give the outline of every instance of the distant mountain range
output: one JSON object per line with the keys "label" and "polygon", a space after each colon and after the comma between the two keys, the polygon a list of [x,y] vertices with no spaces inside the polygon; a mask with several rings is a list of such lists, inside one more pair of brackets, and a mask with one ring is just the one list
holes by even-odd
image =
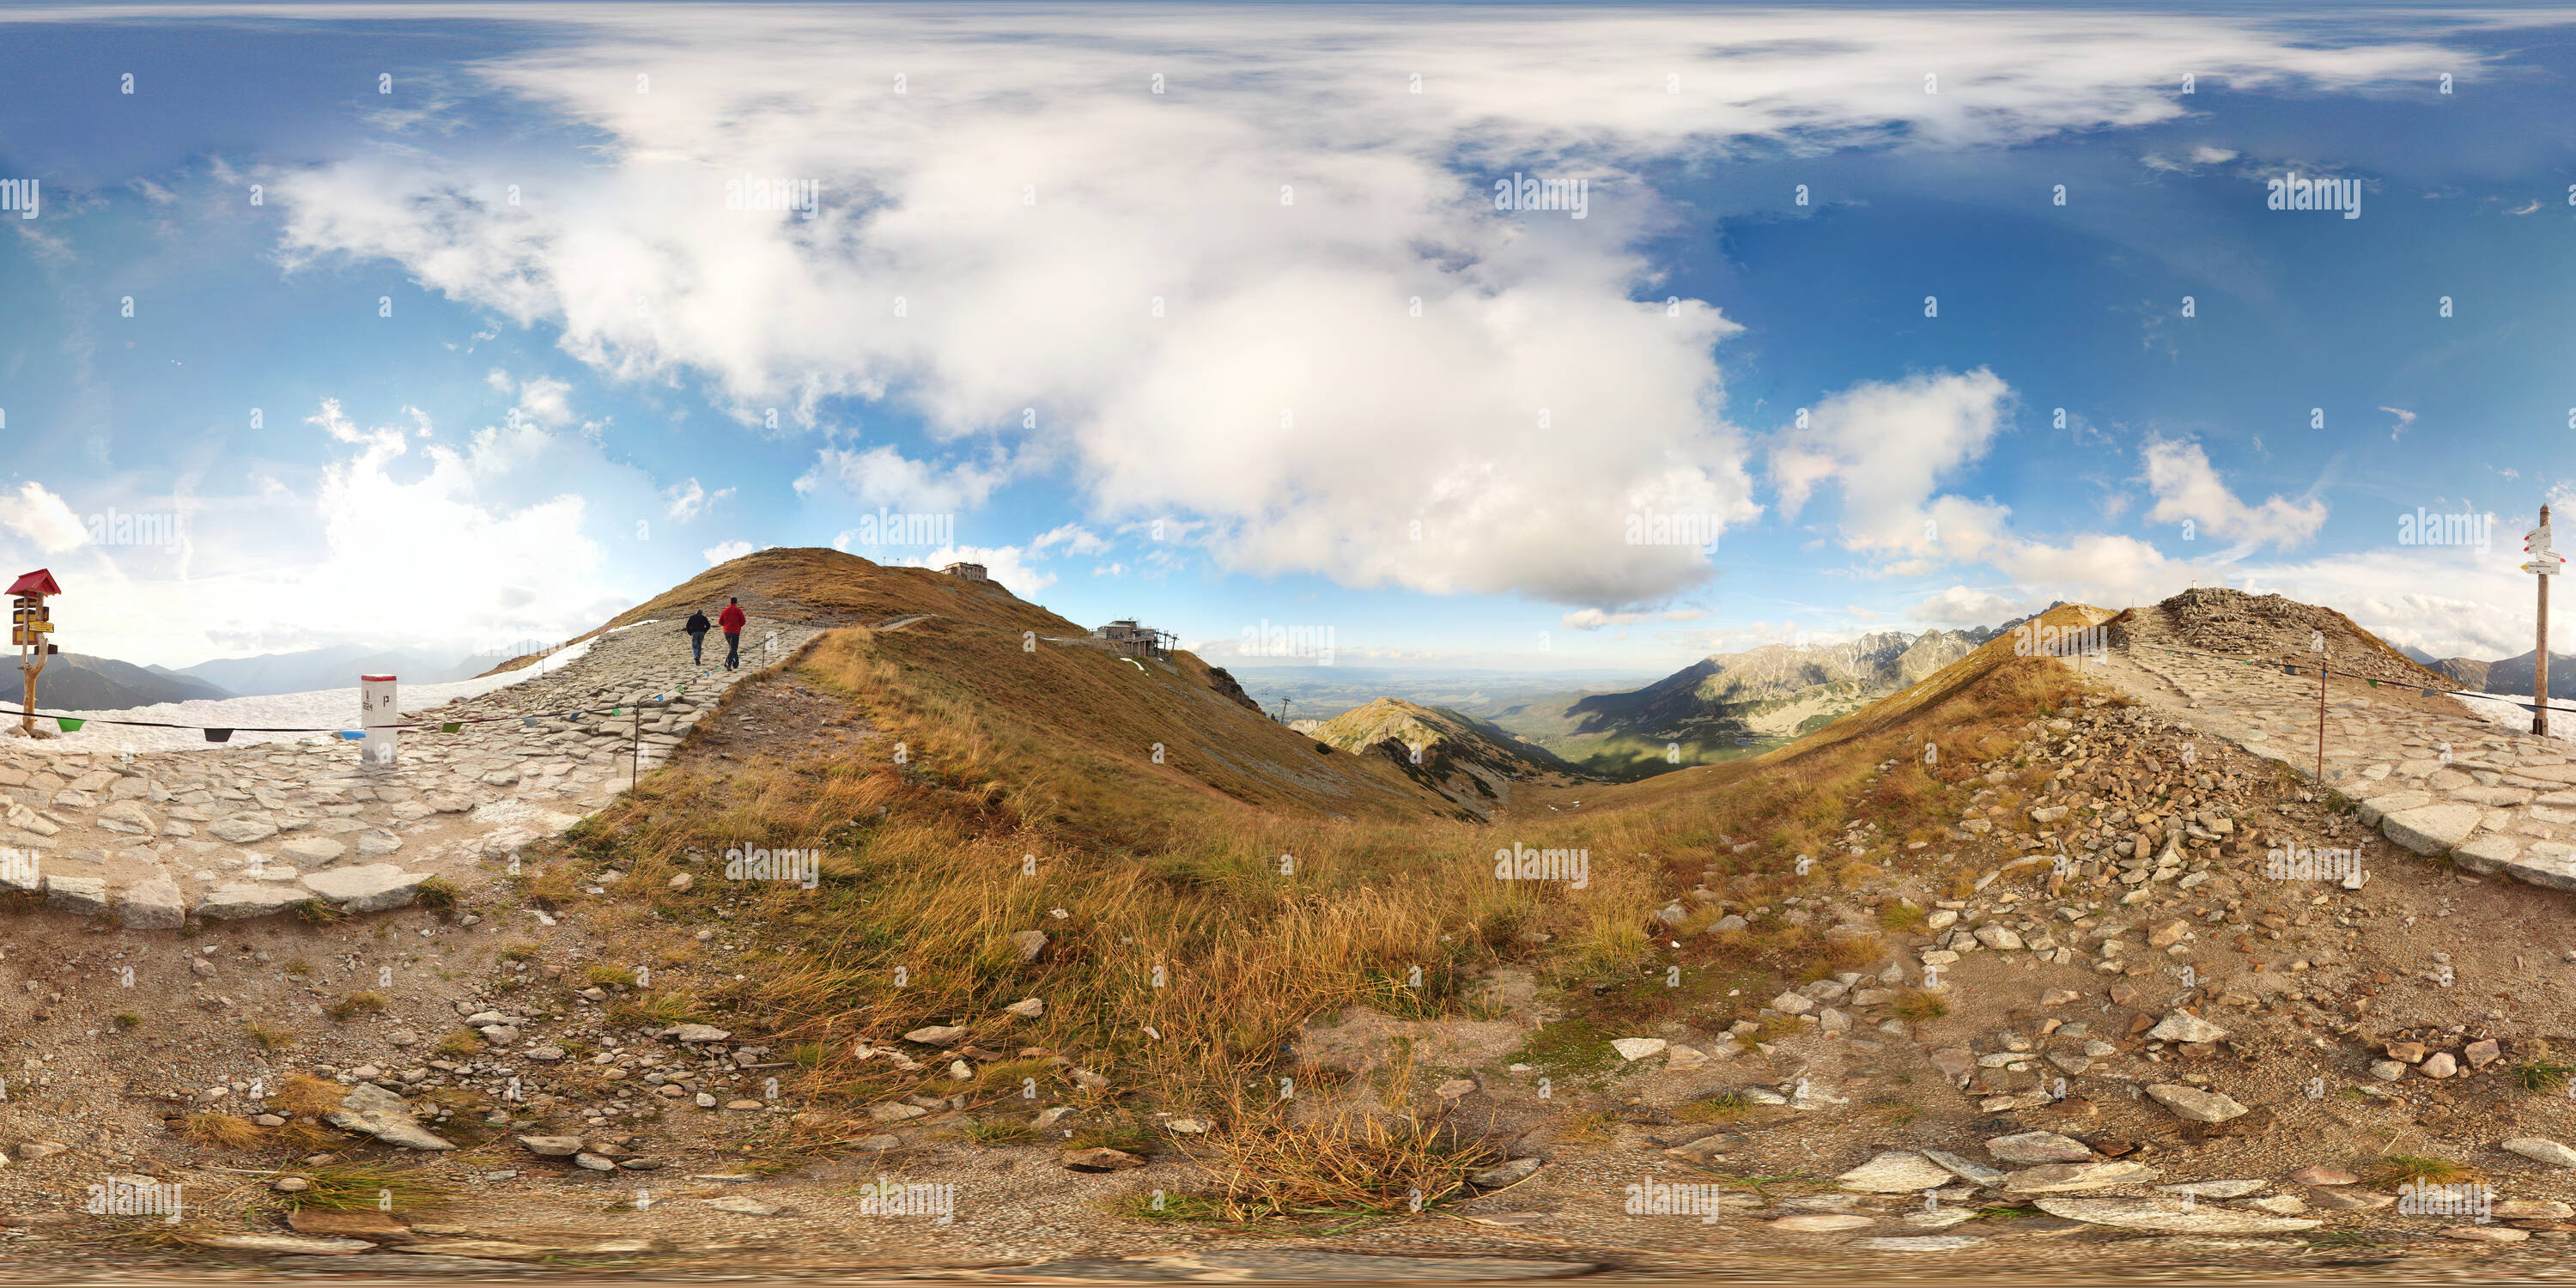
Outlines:
{"label": "distant mountain range", "polygon": [[1627,692],[1553,696],[1489,712],[1490,722],[1592,773],[1618,777],[1649,775],[1689,765],[1752,755],[1789,741],[1937,671],[2024,621],[2026,616],[1997,626],[1912,633],[1891,630],[1823,647],[1776,644],[1706,657],[1657,682]]}
{"label": "distant mountain range", "polygon": [[[38,678],[37,707],[41,710],[106,711],[196,699],[218,699],[236,695],[204,680],[161,668],[138,666],[117,660],[67,652],[52,656]],[[13,709],[21,696],[15,677],[9,676],[1,694]]]}
{"label": "distant mountain range", "polygon": [[[39,678],[38,707],[47,710],[113,711],[170,702],[268,695],[355,687],[361,675],[393,674],[408,684],[445,683],[479,676],[517,653],[497,652],[448,661],[423,653],[348,644],[298,652],[213,660],[177,669],[65,652],[54,656]],[[14,708],[18,693],[12,676],[0,694]]]}
{"label": "distant mountain range", "polygon": [[[2493,661],[2458,658],[2435,659],[2421,650],[2409,648],[2402,651],[2415,660],[2458,681],[2463,687],[2492,693],[2529,696],[2534,692],[2536,649],[2517,656]],[[2576,693],[2576,656],[2552,653],[2550,667],[2553,698]]]}
{"label": "distant mountain range", "polygon": [[1291,722],[1318,741],[1355,753],[1381,757],[1409,778],[1482,816],[1507,803],[1514,784],[1573,781],[1589,776],[1552,753],[1500,727],[1452,709],[1427,707],[1396,698],[1381,698],[1328,720]]}
{"label": "distant mountain range", "polygon": [[244,697],[355,687],[361,675],[395,675],[409,684],[441,683],[475,677],[506,658],[482,655],[461,660],[405,650],[388,650],[362,645],[343,645],[297,652],[206,661],[168,673],[198,678]]}

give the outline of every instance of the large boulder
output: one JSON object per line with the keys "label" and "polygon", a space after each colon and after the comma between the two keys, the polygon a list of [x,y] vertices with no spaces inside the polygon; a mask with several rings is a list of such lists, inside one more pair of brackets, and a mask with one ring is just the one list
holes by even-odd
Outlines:
{"label": "large boulder", "polygon": [[209,920],[239,920],[275,915],[302,902],[310,895],[302,889],[286,885],[234,883],[219,886],[201,897],[194,911],[198,917]]}
{"label": "large boulder", "polygon": [[46,877],[46,901],[49,906],[78,915],[87,916],[103,914],[108,910],[107,884],[105,878],[68,877],[56,875]]}
{"label": "large boulder", "polygon": [[2466,841],[2482,822],[2484,814],[2478,807],[2466,804],[2434,804],[2388,814],[2381,821],[2381,829],[2389,840],[2417,854],[2430,855],[2441,854]]}
{"label": "large boulder", "polygon": [[178,929],[184,925],[186,913],[183,895],[175,883],[166,877],[157,877],[129,887],[119,901],[118,913],[121,924],[130,929]]}
{"label": "large boulder", "polygon": [[363,1132],[389,1144],[402,1148],[430,1151],[454,1150],[455,1145],[419,1127],[403,1098],[372,1083],[361,1083],[353,1086],[343,1100],[340,1109],[324,1116],[332,1126]]}
{"label": "large boulder", "polygon": [[385,911],[410,905],[416,899],[418,887],[429,878],[427,874],[406,872],[389,864],[372,864],[308,874],[302,878],[303,885],[314,893],[354,913]]}

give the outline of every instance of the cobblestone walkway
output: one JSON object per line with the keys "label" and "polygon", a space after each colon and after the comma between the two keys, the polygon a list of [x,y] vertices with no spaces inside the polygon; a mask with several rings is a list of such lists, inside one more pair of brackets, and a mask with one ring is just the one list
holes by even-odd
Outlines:
{"label": "cobblestone walkway", "polygon": [[316,898],[356,913],[406,906],[428,878],[460,871],[485,858],[505,859],[610,803],[635,771],[659,764],[738,679],[786,659],[822,628],[754,617],[746,631],[742,670],[722,668],[722,635],[710,635],[706,667],[694,663],[675,621],[644,622],[602,637],[585,654],[541,677],[405,718],[435,721],[504,717],[457,731],[406,730],[391,767],[363,765],[357,745],[318,734],[294,743],[133,754],[63,751],[10,731],[0,735],[0,891],[41,892],[47,907],[81,916],[112,916],[127,929],[177,930],[191,919],[228,920],[274,915]]}
{"label": "cobblestone walkway", "polygon": [[[2576,892],[2576,767],[2567,742],[2516,731],[2481,718],[2451,699],[2383,680],[2376,689],[2361,679],[2333,676],[2322,711],[2324,782],[2358,804],[2361,819],[2413,853],[2447,857],[2464,869]],[[2146,618],[2097,662],[2088,656],[2065,659],[2082,674],[2108,682],[2184,724],[2310,776],[2316,773],[2320,703],[2313,663],[2293,677],[2274,659],[2239,660],[2174,651],[2180,644],[2162,644],[2153,618]]]}

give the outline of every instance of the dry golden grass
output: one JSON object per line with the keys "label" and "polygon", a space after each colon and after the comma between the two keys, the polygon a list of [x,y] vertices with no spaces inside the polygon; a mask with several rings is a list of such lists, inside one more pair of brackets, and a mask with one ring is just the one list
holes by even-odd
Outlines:
{"label": "dry golden grass", "polygon": [[263,1128],[247,1119],[214,1113],[199,1113],[190,1115],[181,1121],[178,1131],[183,1138],[200,1145],[235,1150],[247,1149],[260,1143],[264,1136]]}
{"label": "dry golden grass", "polygon": [[[1286,1040],[1309,1018],[1359,1003],[1422,1016],[1459,1011],[1465,985],[1508,961],[1632,1018],[1695,1004],[1686,990],[1661,988],[1667,963],[1706,977],[1769,973],[1784,983],[1875,963],[1886,946],[1773,921],[1669,945],[1650,913],[1702,876],[1745,911],[1789,893],[1857,889],[1882,872],[1828,844],[1855,815],[1897,838],[1955,817],[1969,754],[2084,690],[2060,663],[1993,655],[1908,695],[1893,715],[1872,707],[1795,748],[1619,787],[1582,789],[1583,809],[1552,814],[1537,804],[1494,824],[1461,817],[1372,758],[1316,755],[1312,742],[1211,693],[1198,659],[1180,655],[1178,676],[1081,647],[1025,646],[1025,635],[1079,630],[1039,609],[920,570],[879,569],[826,605],[836,611],[943,614],[902,631],[833,630],[795,664],[794,681],[839,697],[879,732],[867,755],[820,754],[790,742],[758,757],[682,758],[567,838],[566,860],[531,865],[522,889],[550,906],[580,905],[635,963],[658,962],[652,988],[618,997],[620,1024],[707,1017],[810,1052],[782,1074],[783,1093],[848,1104],[906,1094],[945,1072],[902,1075],[851,1050],[929,1024],[965,1024],[969,1042],[1003,1050],[1040,1045],[1110,1075],[1117,1093],[1219,1104],[1272,1074]],[[720,855],[742,843],[822,852],[820,887],[723,881]],[[1587,886],[1494,879],[1493,853],[1516,844],[1589,853]],[[683,938],[722,905],[743,952],[710,970]],[[612,905],[585,896],[578,876],[611,865],[631,874]],[[1042,956],[1022,963],[1010,936],[1034,928],[1050,937]],[[1000,1007],[1033,994],[1048,1004],[1037,1022],[1000,1017]],[[777,585],[835,565],[794,554]],[[1944,759],[1924,764],[1920,729],[1938,729]],[[975,1091],[994,1104],[1017,1090],[997,1081]],[[1055,1095],[1073,1091],[1056,1070],[1038,1079]],[[1793,869],[1799,853],[1824,856],[1808,877]],[[682,870],[699,878],[685,893],[664,884]],[[1719,837],[1758,842],[1741,855]]]}
{"label": "dry golden grass", "polygon": [[1393,1216],[1430,1209],[1466,1195],[1468,1174],[1504,1161],[1501,1152],[1486,1144],[1461,1138],[1438,1121],[1348,1106],[1313,1121],[1300,1121],[1282,1104],[1266,1110],[1237,1112],[1233,1129],[1203,1146],[1195,1159],[1215,1177],[1215,1190],[1208,1197],[1225,1220],[1246,1222],[1305,1216]]}
{"label": "dry golden grass", "polygon": [[337,1111],[349,1089],[329,1080],[302,1075],[290,1075],[272,1098],[272,1102],[281,1112],[306,1116],[318,1116]]}

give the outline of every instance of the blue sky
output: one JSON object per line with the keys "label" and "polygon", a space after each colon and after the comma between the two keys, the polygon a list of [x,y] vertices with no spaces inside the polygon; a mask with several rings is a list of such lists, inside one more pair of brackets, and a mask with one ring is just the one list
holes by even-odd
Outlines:
{"label": "blue sky", "polygon": [[[2486,657],[2530,647],[2519,533],[2565,484],[2576,392],[2567,364],[2576,282],[2576,15],[2279,14],[2272,6],[2031,10],[1485,7],[452,7],[0,12],[0,179],[37,181],[36,218],[0,210],[0,561],[57,572],[68,647],[163,665],[349,641],[474,649],[574,633],[745,548],[834,544],[892,563],[981,559],[1018,591],[1082,622],[1142,616],[1226,665],[1312,664],[1241,653],[1247,628],[1330,629],[1337,659],[1378,666],[1672,669],[1713,650],[1998,621],[2063,598],[2117,607],[2222,582],[2334,605],[2397,643]],[[2488,550],[2403,543],[2398,519],[2419,509],[2496,515]],[[2266,183],[2292,174],[2354,183],[2361,211],[2267,209]],[[1495,209],[1493,182],[1513,175],[1584,182],[1583,211]],[[932,516],[936,542],[869,546],[878,512]],[[1716,544],[1630,544],[1633,521],[1659,514]]]}

